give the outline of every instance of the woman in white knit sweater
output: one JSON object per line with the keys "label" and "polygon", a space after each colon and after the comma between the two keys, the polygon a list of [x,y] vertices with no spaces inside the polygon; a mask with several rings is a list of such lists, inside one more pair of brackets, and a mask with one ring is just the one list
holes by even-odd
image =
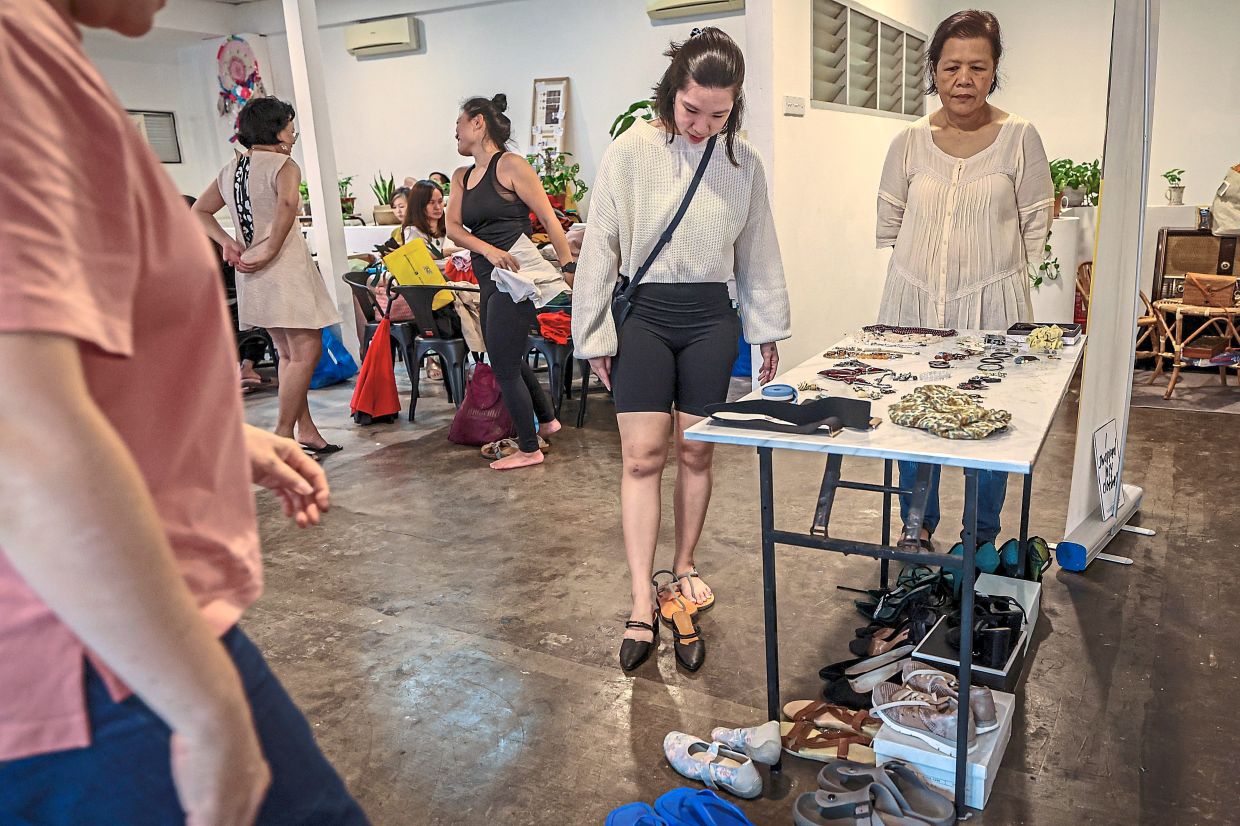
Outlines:
{"label": "woman in white knit sweater", "polygon": [[[1038,133],[1030,122],[990,105],[986,99],[997,87],[997,69],[1002,50],[999,22],[989,11],[961,11],[940,22],[927,52],[928,94],[938,93],[943,107],[910,125],[893,140],[883,171],[878,197],[877,245],[894,247],[879,315],[880,322],[888,325],[962,329],[1006,330],[1012,323],[1031,320],[1028,270],[1040,263],[1050,223],[1053,199],[1049,165]],[[1006,473],[980,471],[977,543],[994,542],[998,536],[1006,488]],[[929,540],[939,521],[938,484],[940,467],[934,466],[930,496],[920,536],[908,536],[909,541],[933,550]],[[910,490],[916,477],[916,463],[900,462],[900,486]],[[908,528],[910,497],[901,496],[901,512]]]}
{"label": "woman in white knit sweater", "polygon": [[[634,600],[619,658],[625,671],[638,667],[653,649],[657,615],[651,579],[661,515],[660,482],[673,436],[678,467],[674,500],[676,548],[672,566],[682,598],[702,610],[713,605],[714,595],[695,569],[695,552],[711,495],[712,445],[684,440],[682,431],[704,418],[706,405],[725,401],[741,328],[728,285],[734,285],[747,340],[762,346],[763,362],[758,378],[765,383],[774,377],[779,361],[775,342],[789,337],[789,307],[762,162],[753,147],[737,135],[743,112],[744,58],[734,41],[719,29],[709,27],[669,50],[670,65],[654,91],[658,121],[639,121],[605,151],[595,184],[574,287],[573,336],[577,357],[588,358],[595,374],[614,392],[622,445],[621,514]],[[619,275],[634,276],[671,222],[710,141],[719,145],[709,158],[701,183],[679,227],[649,267],[633,298],[633,310],[617,332],[611,312],[611,296]],[[692,671],[701,666],[705,649],[699,637],[679,636],[674,647],[678,661]]]}

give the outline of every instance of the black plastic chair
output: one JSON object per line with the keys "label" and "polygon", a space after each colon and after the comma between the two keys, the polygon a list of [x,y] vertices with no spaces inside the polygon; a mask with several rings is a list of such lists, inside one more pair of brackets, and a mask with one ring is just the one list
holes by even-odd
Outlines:
{"label": "black plastic chair", "polygon": [[549,389],[553,402],[555,417],[559,418],[562,401],[567,390],[571,396],[572,377],[569,366],[574,352],[571,340],[565,344],[560,344],[541,335],[531,333],[528,338],[528,345],[531,353],[536,353],[546,360],[548,365]]}
{"label": "black plastic chair", "polygon": [[[385,310],[379,307],[374,294],[367,285],[367,275],[363,272],[350,272],[343,275],[342,279],[349,285],[356,301],[362,312],[366,322],[363,334],[361,353],[363,359]],[[392,344],[395,351],[400,352],[403,360],[405,352],[410,350],[417,335],[417,329],[413,322],[404,321],[391,323]]]}
{"label": "black plastic chair", "polygon": [[439,358],[450,400],[458,407],[463,402],[466,384],[465,369],[469,352],[464,338],[460,336],[445,337],[442,333],[432,307],[434,296],[441,291],[478,292],[480,288],[474,285],[452,282],[442,285],[395,285],[394,292],[406,300],[414,317],[412,324],[417,336],[403,352],[411,382],[411,393],[409,405],[409,420],[413,422],[419,394],[418,368],[425,357],[432,353]]}

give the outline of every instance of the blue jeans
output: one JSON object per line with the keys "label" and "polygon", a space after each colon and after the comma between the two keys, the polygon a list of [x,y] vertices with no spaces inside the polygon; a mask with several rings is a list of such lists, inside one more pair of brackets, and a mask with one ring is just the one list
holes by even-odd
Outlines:
{"label": "blue jeans", "polygon": [[[979,546],[987,542],[996,542],[1001,529],[1000,518],[1006,495],[1007,483],[1007,472],[978,470],[977,533],[976,541]],[[939,488],[941,471],[941,465],[932,465],[931,483],[923,523],[924,528],[933,536],[940,520]],[[912,489],[916,481],[918,462],[899,461],[899,483],[901,488]],[[900,510],[903,524],[908,525],[911,503],[911,496],[900,495]]]}
{"label": "blue jeans", "polygon": [[[92,732],[91,746],[0,763],[0,822],[8,826],[111,826],[166,826],[184,823],[185,817],[177,798],[170,771],[170,729],[135,695],[120,703],[113,702],[99,675],[87,664],[85,690]],[[255,822],[264,826],[280,824],[318,824],[326,826],[368,826],[369,821],[315,743],[311,729],[251,641],[235,626],[221,638],[241,676],[263,751],[272,773],[272,783]]]}

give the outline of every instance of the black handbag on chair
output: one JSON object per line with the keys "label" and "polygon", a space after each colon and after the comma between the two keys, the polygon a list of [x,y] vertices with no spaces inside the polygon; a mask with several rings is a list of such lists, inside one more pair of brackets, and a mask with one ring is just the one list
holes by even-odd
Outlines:
{"label": "black handbag on chair", "polygon": [[615,286],[612,301],[612,312],[617,334],[632,308],[631,300],[643,278],[663,248],[670,240],[675,230],[689,207],[711,157],[718,138],[717,134],[709,139],[695,173],[677,212],[643,264],[631,278],[621,275]]}

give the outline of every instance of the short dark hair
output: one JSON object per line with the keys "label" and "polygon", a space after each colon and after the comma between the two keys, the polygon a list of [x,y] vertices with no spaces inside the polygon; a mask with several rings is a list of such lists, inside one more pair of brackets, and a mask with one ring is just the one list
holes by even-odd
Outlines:
{"label": "short dark hair", "polygon": [[509,144],[511,136],[511,123],[508,117],[503,114],[507,107],[506,94],[498,93],[489,99],[482,97],[473,97],[466,100],[462,105],[461,109],[470,118],[481,115],[484,120],[487,135],[498,148],[503,149]]}
{"label": "short dark hair", "polygon": [[237,140],[248,149],[256,145],[271,145],[279,143],[278,134],[295,118],[295,109],[288,103],[274,96],[254,98],[246,103],[239,113],[237,124]]}
{"label": "short dark hair", "polygon": [[938,25],[927,50],[925,67],[927,82],[925,93],[931,95],[938,93],[935,76],[945,43],[949,38],[984,38],[989,41],[996,70],[988,95],[994,92],[999,86],[998,66],[1003,49],[999,22],[994,14],[988,11],[974,10],[964,10],[952,14]]}
{"label": "short dark hair", "polygon": [[706,27],[696,31],[689,39],[679,43],[673,42],[664,54],[672,60],[653,90],[654,107],[663,125],[670,133],[675,134],[675,95],[687,86],[690,79],[702,87],[730,89],[733,93],[733,107],[723,131],[729,160],[738,166],[734,147],[735,137],[741,126],[744,112],[743,84],[745,77],[745,66],[743,53],[733,39],[717,27]]}
{"label": "short dark hair", "polygon": [[424,179],[416,182],[409,192],[405,216],[402,225],[402,236],[404,227],[413,226],[430,238],[442,238],[446,236],[446,218],[442,215],[437,226],[433,227],[429,224],[426,215],[426,207],[430,202],[435,192],[443,193],[439,185],[432,181]]}

